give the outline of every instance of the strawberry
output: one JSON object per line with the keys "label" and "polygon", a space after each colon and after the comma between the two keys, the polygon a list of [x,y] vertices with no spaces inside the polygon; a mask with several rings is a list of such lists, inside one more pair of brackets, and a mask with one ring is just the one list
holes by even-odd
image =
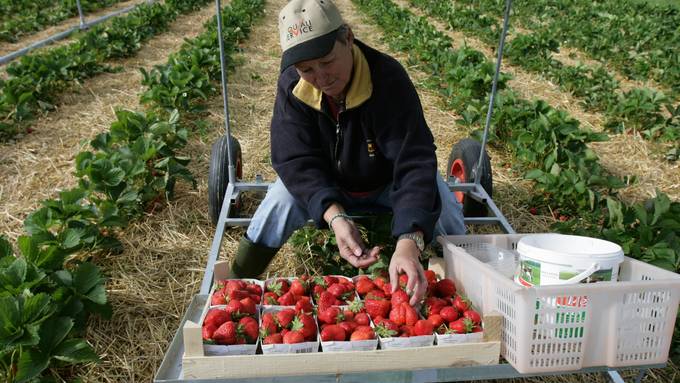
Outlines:
{"label": "strawberry", "polygon": [[410,337],[415,335],[413,326],[411,325],[402,325],[399,330],[400,334],[400,337]]}
{"label": "strawberry", "polygon": [[456,288],[454,283],[451,279],[445,278],[436,283],[435,290],[436,295],[443,298],[450,297],[454,296],[456,292]]}
{"label": "strawberry", "polygon": [[280,278],[275,281],[270,283],[266,286],[267,291],[273,292],[279,296],[283,295],[284,293],[288,292],[290,286],[288,280],[281,278]]}
{"label": "strawberry", "polygon": [[410,298],[408,294],[403,290],[398,290],[392,294],[391,300],[391,304],[394,306],[398,305],[404,302],[409,302]]}
{"label": "strawberry", "polygon": [[347,293],[346,286],[340,283],[334,283],[328,287],[327,291],[337,298],[339,299],[344,296],[343,295]]}
{"label": "strawberry", "polygon": [[320,309],[334,305],[336,300],[335,296],[330,293],[331,292],[325,291],[320,294],[318,301],[317,299],[317,304],[319,308]]}
{"label": "strawberry", "polygon": [[377,289],[375,289],[371,291],[363,298],[366,299],[387,299],[388,296],[381,290]]}
{"label": "strawberry", "polygon": [[305,339],[301,331],[290,331],[283,335],[283,343],[286,344],[291,344],[300,343],[304,342]]}
{"label": "strawberry", "polygon": [[343,320],[344,316],[342,314],[340,310],[337,306],[331,306],[322,309],[320,306],[320,310],[318,314],[318,318],[320,322],[330,324],[335,324]]}
{"label": "strawberry", "polygon": [[[301,331],[306,341],[307,340],[316,340],[317,327],[316,322],[312,315],[301,314],[296,318],[300,324],[300,328],[297,330]],[[293,325],[293,329],[296,329],[296,323],[294,319]]]}
{"label": "strawberry", "polygon": [[242,299],[240,301],[242,308],[241,312],[244,314],[252,315],[254,316],[257,310],[255,301],[254,301],[249,297]]}
{"label": "strawberry", "polygon": [[370,317],[374,318],[383,317],[387,317],[389,313],[391,305],[390,301],[382,299],[366,299],[364,303],[366,311]]}
{"label": "strawberry", "polygon": [[400,274],[399,277],[399,287],[403,288],[407,288],[406,287],[408,283],[408,275],[406,274]]}
{"label": "strawberry", "polygon": [[265,292],[263,296],[263,301],[265,305],[277,305],[279,296],[272,292]]}
{"label": "strawberry", "polygon": [[275,333],[278,331],[276,320],[273,313],[269,312],[264,314],[263,315],[261,321],[261,329],[266,332],[267,335]]}
{"label": "strawberry", "polygon": [[377,288],[382,290],[383,286],[387,283],[387,279],[384,277],[381,276],[379,277],[374,278],[373,282],[377,287]]}
{"label": "strawberry", "polygon": [[452,333],[463,334],[471,332],[473,327],[473,323],[469,319],[465,318],[460,318],[453,322],[449,323],[448,329],[447,333]]}
{"label": "strawberry", "polygon": [[474,325],[472,328],[471,332],[473,333],[482,332],[483,330],[481,326],[482,325]]}
{"label": "strawberry", "polygon": [[283,343],[283,339],[281,333],[272,333],[274,334],[267,335],[263,340],[263,344],[279,344]]}
{"label": "strawberry", "polygon": [[244,298],[248,297],[251,295],[245,290],[234,290],[225,295],[226,297],[226,301],[228,302],[232,300],[240,300]]}
{"label": "strawberry", "polygon": [[234,300],[236,299],[230,301],[227,305],[225,309],[227,313],[231,316],[232,319],[238,319],[245,315],[244,312],[244,308],[242,303],[238,300]]}
{"label": "strawberry", "polygon": [[227,303],[225,299],[225,297],[223,291],[219,290],[217,290],[212,294],[211,299],[211,306],[221,305],[225,305]]}
{"label": "strawberry", "polygon": [[215,326],[211,324],[209,325],[204,325],[202,328],[202,338],[207,341],[212,340],[214,332],[218,327]]}
{"label": "strawberry", "polygon": [[259,285],[255,283],[249,283],[246,285],[246,289],[250,294],[260,296],[262,295],[262,287]]}
{"label": "strawberry", "polygon": [[318,301],[318,298],[322,292],[326,291],[324,286],[318,285],[314,285],[314,286],[312,289],[312,294]]}
{"label": "strawberry", "polygon": [[337,325],[326,325],[321,332],[321,341],[345,341],[346,337],[346,332],[341,326]]}
{"label": "strawberry", "polygon": [[416,336],[428,335],[432,334],[434,329],[433,325],[429,321],[425,319],[421,319],[416,322],[414,326],[413,331]]}
{"label": "strawberry", "polygon": [[351,334],[355,330],[358,325],[356,322],[350,321],[342,321],[337,324],[345,330],[346,334]]}
{"label": "strawberry", "polygon": [[383,319],[380,319],[376,320],[376,325],[382,326],[388,330],[395,331],[396,333],[399,329],[399,325],[398,325],[390,320],[382,318]]}
{"label": "strawberry", "polygon": [[334,284],[339,282],[339,278],[338,278],[334,276],[323,276],[323,280],[325,284],[325,286],[330,286]]}
{"label": "strawberry", "polygon": [[444,299],[436,297],[427,297],[421,310],[423,316],[428,317],[434,314],[439,314],[442,308],[446,306],[447,302]]}
{"label": "strawberry", "polygon": [[460,295],[456,295],[452,303],[455,308],[460,312],[464,312],[468,310],[470,306],[470,301],[466,298],[465,297]]}
{"label": "strawberry", "polygon": [[245,281],[239,280],[226,280],[224,287],[224,295],[226,296],[230,296],[233,291],[241,290],[246,289],[246,285]]}
{"label": "strawberry", "polygon": [[276,320],[280,328],[288,328],[295,317],[295,313],[294,309],[285,309],[276,313]]}
{"label": "strawberry", "polygon": [[354,312],[347,308],[342,311],[342,314],[344,318],[344,320],[349,321],[353,321],[355,316]]}
{"label": "strawberry", "polygon": [[368,314],[359,312],[361,313],[359,313],[355,314],[354,320],[357,324],[362,325],[369,325],[370,321]]}
{"label": "strawberry", "polygon": [[375,339],[376,334],[375,333],[373,329],[369,326],[360,326],[352,333],[350,337],[350,341],[368,340]]}
{"label": "strawberry", "polygon": [[218,344],[227,345],[231,345],[236,344],[237,340],[237,326],[235,322],[231,321],[227,321],[217,328],[213,334],[213,340]]}
{"label": "strawberry", "polygon": [[424,272],[428,285],[434,285],[436,282],[436,276],[435,271],[427,269],[429,270],[424,270]]}
{"label": "strawberry", "polygon": [[434,329],[438,329],[444,322],[444,321],[443,317],[439,314],[434,314],[430,316],[426,319],[432,324],[433,328]]}
{"label": "strawberry", "polygon": [[459,316],[459,312],[452,306],[447,306],[443,308],[442,308],[440,312],[440,314],[443,320],[448,323],[457,320]]}
{"label": "strawberry", "polygon": [[358,277],[355,288],[358,294],[362,297],[363,297],[369,292],[375,288],[375,284],[367,277],[363,276],[359,278]]}
{"label": "strawberry", "polygon": [[478,325],[481,323],[481,317],[479,313],[476,311],[471,309],[464,312],[463,313],[463,317],[464,317],[470,320],[473,324]]}
{"label": "strawberry", "polygon": [[383,285],[382,290],[384,294],[387,298],[391,298],[392,292],[391,294],[392,289],[392,285],[391,283],[387,283]]}
{"label": "strawberry", "polygon": [[280,305],[285,306],[291,306],[295,305],[296,301],[295,299],[295,295],[289,291],[282,295],[277,299],[277,303]]}
{"label": "strawberry", "polygon": [[258,336],[259,329],[258,328],[258,324],[256,320],[252,317],[243,317],[239,322],[239,326],[242,327],[242,331],[246,338],[249,343],[256,343]]}
{"label": "strawberry", "polygon": [[307,295],[308,286],[307,282],[303,280],[298,278],[293,281],[290,286],[289,292],[297,296],[302,296]]}
{"label": "strawberry", "polygon": [[405,302],[400,305],[402,306],[404,310],[404,316],[405,324],[411,326],[415,325],[419,318],[416,310],[412,307],[406,302]]}
{"label": "strawberry", "polygon": [[210,309],[206,315],[203,322],[203,326],[212,326],[216,328],[218,327],[230,319],[230,314],[223,309]]}
{"label": "strawberry", "polygon": [[300,297],[303,299],[298,300],[295,305],[295,309],[296,313],[305,313],[309,314],[314,312],[314,310],[313,306],[309,297],[303,296],[305,297]]}
{"label": "strawberry", "polygon": [[260,303],[262,298],[261,294],[254,294],[252,293],[248,296],[257,304],[259,304]]}

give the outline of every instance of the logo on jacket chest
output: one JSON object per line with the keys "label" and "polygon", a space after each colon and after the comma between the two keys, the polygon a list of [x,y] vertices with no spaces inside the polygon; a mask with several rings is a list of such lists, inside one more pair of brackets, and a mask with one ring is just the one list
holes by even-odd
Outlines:
{"label": "logo on jacket chest", "polygon": [[295,23],[289,26],[287,30],[287,41],[291,40],[291,39],[300,37],[305,34],[313,31],[311,20],[306,20],[302,19]]}

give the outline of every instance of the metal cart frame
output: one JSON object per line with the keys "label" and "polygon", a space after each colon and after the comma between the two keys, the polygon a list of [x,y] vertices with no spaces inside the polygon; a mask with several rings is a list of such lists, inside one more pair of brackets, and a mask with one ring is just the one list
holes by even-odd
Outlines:
{"label": "metal cart frame", "polygon": [[[229,218],[232,203],[239,198],[240,193],[248,191],[266,191],[270,184],[265,182],[258,176],[255,182],[243,182],[236,180],[235,160],[232,156],[231,140],[227,138],[228,168],[229,180],[222,205],[199,294],[193,297],[154,379],[154,383],[171,383],[253,382],[369,382],[435,382],[517,378],[541,375],[557,375],[575,373],[594,373],[599,372],[609,377],[612,382],[620,383],[624,382],[617,370],[606,366],[586,368],[577,371],[534,374],[520,374],[509,364],[411,370],[395,370],[375,372],[314,375],[243,379],[195,379],[185,380],[181,378],[181,366],[183,350],[183,339],[182,328],[187,320],[198,323],[202,309],[207,301],[213,278],[213,269],[219,254],[226,226],[247,226],[252,218]],[[507,220],[495,204],[480,182],[483,155],[487,140],[497,89],[497,85],[508,26],[512,0],[506,0],[503,27],[499,42],[495,71],[478,164],[473,183],[448,182],[451,192],[463,192],[468,197],[487,206],[489,214],[487,217],[465,217],[464,222],[469,225],[497,225],[507,234],[515,233]],[[225,58],[222,37],[221,0],[216,0],[217,22],[220,52],[222,89],[226,136],[230,138],[230,129]],[[648,368],[662,368],[664,364],[638,366],[635,382],[640,383]]]}

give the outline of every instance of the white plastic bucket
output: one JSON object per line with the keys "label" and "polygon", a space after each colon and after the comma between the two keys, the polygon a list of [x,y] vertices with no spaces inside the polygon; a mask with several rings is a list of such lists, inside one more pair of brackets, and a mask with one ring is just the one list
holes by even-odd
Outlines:
{"label": "white plastic bucket", "polygon": [[515,277],[515,282],[524,286],[588,283],[603,281],[616,281],[618,277],[619,266],[623,261],[623,252],[620,246],[611,242],[595,238],[549,233],[551,234],[533,234],[522,237],[517,244],[517,250],[519,254],[519,264]]}

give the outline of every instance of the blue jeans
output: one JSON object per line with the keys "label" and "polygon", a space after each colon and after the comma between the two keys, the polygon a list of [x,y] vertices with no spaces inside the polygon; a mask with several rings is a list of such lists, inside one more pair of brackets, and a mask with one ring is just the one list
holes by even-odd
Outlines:
{"label": "blue jeans", "polygon": [[[252,242],[272,248],[279,248],[286,242],[293,232],[307,223],[310,219],[309,215],[305,206],[294,199],[281,180],[277,179],[268,189],[265,197],[254,214],[247,231],[247,236]],[[457,200],[442,177],[438,174],[438,187],[442,205],[440,217],[434,228],[434,236],[443,235],[456,235],[465,234],[466,230],[463,219],[462,206]],[[355,208],[370,205],[390,208],[389,191],[392,185],[388,185],[382,192],[373,197],[356,199],[356,206],[342,206],[350,212]]]}

